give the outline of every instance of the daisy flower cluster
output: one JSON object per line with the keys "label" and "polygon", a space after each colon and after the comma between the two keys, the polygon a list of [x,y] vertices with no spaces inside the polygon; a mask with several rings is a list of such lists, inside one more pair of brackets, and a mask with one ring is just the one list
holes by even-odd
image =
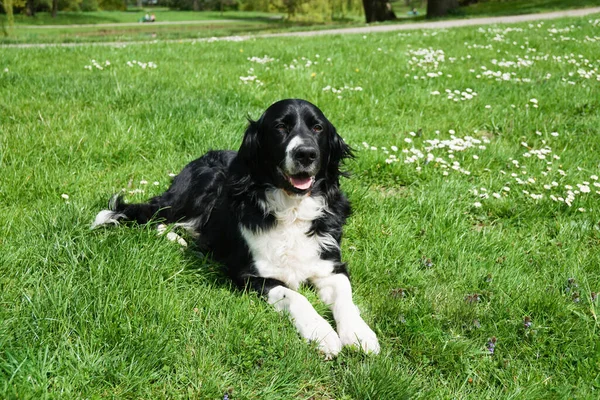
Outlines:
{"label": "daisy flower cluster", "polygon": [[[452,100],[456,102],[461,101],[470,100],[479,95],[470,88],[466,88],[464,91],[458,90],[444,89],[448,100]],[[429,94],[434,95],[440,95],[440,91],[434,91]]]}
{"label": "daisy flower cluster", "polygon": [[[544,146],[537,149],[529,146],[525,141],[520,144],[528,149],[522,154],[523,160],[510,158],[507,167],[508,171],[500,170],[501,174],[507,176],[501,188],[494,189],[483,187],[473,188],[472,192],[478,201],[473,205],[480,208],[482,200],[490,200],[503,198],[512,193],[520,193],[526,197],[536,201],[548,199],[557,203],[563,203],[571,208],[576,200],[594,194],[600,195],[600,182],[598,182],[598,175],[593,174],[586,178],[576,179],[570,183],[566,183],[570,174],[564,170],[562,164],[555,167],[554,163],[562,158],[554,153],[552,149],[543,139]],[[538,176],[528,171],[528,167],[524,163],[524,159],[529,159],[535,168],[539,170],[539,165],[534,165],[536,161],[545,165]],[[579,206],[578,211],[585,212],[585,208]],[[552,132],[551,136],[557,137],[558,133]],[[515,189],[511,192],[511,187]]]}
{"label": "daisy flower cluster", "polygon": [[[403,141],[411,147],[400,148],[395,145],[390,146],[389,150],[385,147],[378,148],[365,142],[362,143],[363,147],[372,150],[380,150],[388,157],[384,160],[386,164],[393,164],[401,161],[405,164],[410,164],[415,165],[415,170],[420,172],[424,166],[431,165],[440,169],[443,176],[448,176],[450,172],[454,171],[468,176],[472,173],[463,167],[459,161],[455,159],[455,154],[468,151],[486,150],[486,145],[491,142],[485,137],[478,139],[468,135],[463,137],[457,137],[454,130],[450,130],[450,139],[437,139],[423,140],[421,147],[415,147],[413,138],[418,135],[414,132],[409,132],[408,136]],[[475,161],[479,159],[479,155],[473,153],[472,157]],[[439,136],[439,130],[435,133]]]}
{"label": "daisy flower cluster", "polygon": [[[101,63],[93,59],[91,61],[91,65],[85,65],[84,68],[91,71],[95,69],[98,70],[102,70],[107,69],[112,66],[111,62],[107,60],[103,63]],[[142,62],[134,60],[126,63],[129,67],[133,67],[137,66],[143,69],[156,69],[157,65],[153,62]]]}
{"label": "daisy flower cluster", "polygon": [[526,56],[527,57],[525,58],[517,57],[517,61],[510,61],[504,60],[504,59],[499,61],[495,59],[491,59],[491,63],[500,67],[512,68],[516,68],[531,67],[534,63],[534,61],[528,59],[526,59],[530,57]]}
{"label": "daisy flower cluster", "polygon": [[263,64],[271,63],[272,62],[276,60],[266,55],[262,56],[264,57],[258,57],[254,56],[252,57],[248,57],[247,60],[254,63]]}
{"label": "daisy flower cluster", "polygon": [[[473,207],[481,207],[487,202],[510,197],[528,199],[536,202],[545,200],[563,204],[573,208],[579,199],[584,200],[587,196],[600,195],[600,180],[597,174],[592,174],[587,177],[580,177],[582,169],[578,167],[576,172],[566,171],[560,163],[561,157],[555,153],[547,140],[541,140],[541,146],[531,146],[526,142],[521,142],[521,146],[526,149],[518,159],[509,158],[505,164],[507,166],[497,172],[506,178],[500,179],[497,188],[480,185],[475,186],[470,190],[475,199]],[[487,149],[492,142],[484,135],[477,139],[471,135],[457,136],[455,130],[449,130],[450,138],[419,139],[422,133],[409,132],[403,140],[405,147],[395,145],[378,147],[363,141],[362,146],[365,150],[382,152],[385,156],[385,163],[389,165],[399,163],[406,165],[414,165],[415,171],[420,172],[427,167],[440,172],[442,176],[448,176],[453,172],[463,175],[472,175],[472,167],[489,173],[494,172],[487,168],[476,168],[481,153]],[[462,161],[456,159],[459,153],[471,154],[461,157]],[[554,138],[560,135],[556,132],[552,132],[548,135]],[[532,169],[538,172],[530,172],[527,163],[531,164]],[[585,208],[579,206],[578,211],[587,212]],[[536,131],[537,137],[542,135],[541,131]],[[435,132],[439,137],[440,131]]]}
{"label": "daisy flower cluster", "polygon": [[412,67],[413,70],[420,69],[425,71],[438,70],[440,66],[440,64],[445,62],[445,55],[444,51],[440,49],[436,50],[429,48],[421,48],[423,49],[411,50],[408,51],[408,55],[411,56],[407,63]]}
{"label": "daisy flower cluster", "polygon": [[[284,64],[284,69],[290,69],[309,68],[314,65],[318,65],[320,61],[316,60],[314,61],[305,57],[301,57],[300,60],[296,59],[294,59],[288,64]],[[316,59],[320,59],[320,55],[316,53],[315,57]],[[331,58],[327,58],[326,61],[327,63],[331,63]]]}
{"label": "daisy flower cluster", "polygon": [[464,42],[464,46],[468,49],[482,49],[493,50],[494,48],[492,44],[489,44],[483,45],[472,43],[474,44],[469,44],[469,42]]}
{"label": "daisy flower cluster", "polygon": [[137,66],[143,69],[156,69],[157,65],[153,62],[143,62],[134,60],[132,61],[127,61],[127,65],[130,67],[134,67]]}
{"label": "daisy flower cluster", "polygon": [[334,94],[337,94],[337,98],[340,99],[342,98],[341,93],[345,91],[351,91],[349,92],[355,91],[360,92],[358,91],[363,91],[363,88],[359,86],[353,87],[346,85],[342,86],[344,87],[336,88],[329,85],[328,85],[321,90],[324,92],[330,92]]}
{"label": "daisy flower cluster", "polygon": [[84,68],[85,69],[92,71],[94,68],[98,70],[103,70],[110,67],[111,65],[110,61],[106,60],[103,64],[99,62],[94,59],[91,60],[91,65],[85,65]]}
{"label": "daisy flower cluster", "polygon": [[525,29],[518,27],[496,27],[492,26],[490,27],[479,27],[477,32],[482,34],[486,34],[486,37],[492,40],[500,42],[505,41],[509,41],[506,39],[506,35],[514,32],[519,33],[523,33]]}
{"label": "daisy flower cluster", "polygon": [[[223,41],[228,42],[241,42],[246,40],[247,39],[241,36],[229,36],[227,37],[214,37],[198,39],[199,42],[205,42],[210,43]],[[192,44],[195,44],[196,41],[193,41]]]}
{"label": "daisy flower cluster", "polygon": [[[508,81],[528,83],[532,80],[528,78],[519,78],[515,72],[509,72],[488,70],[487,66],[481,66],[482,73],[476,75],[476,79],[484,78],[493,79],[497,81]],[[474,69],[470,71],[475,72]]]}
{"label": "daisy flower cluster", "polygon": [[254,68],[251,68],[247,71],[248,75],[246,76],[240,76],[239,78],[241,82],[241,83],[246,84],[253,83],[259,86],[263,86],[264,84],[265,83],[260,80],[256,78],[258,77],[254,74]]}

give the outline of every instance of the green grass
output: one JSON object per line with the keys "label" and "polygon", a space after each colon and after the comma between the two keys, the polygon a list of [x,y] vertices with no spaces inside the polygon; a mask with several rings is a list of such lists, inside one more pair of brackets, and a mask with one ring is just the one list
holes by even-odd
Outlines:
{"label": "green grass", "polygon": [[176,25],[160,25],[142,24],[138,26],[88,27],[79,27],[75,28],[69,27],[51,29],[47,28],[38,28],[32,29],[24,28],[15,30],[13,35],[6,37],[0,37],[0,43],[8,44],[31,43],[90,43],[112,41],[130,42],[135,41],[164,40],[202,38],[264,32],[283,29],[292,25],[279,21],[273,21],[250,20],[246,21],[217,21],[204,24]]}
{"label": "green grass", "polygon": [[[261,399],[536,398],[595,398],[600,387],[600,363],[597,308],[591,292],[600,292],[600,197],[593,176],[599,175],[598,20],[598,16],[518,25],[395,33],[203,43],[36,49],[4,48],[0,64],[0,398],[220,398],[230,390],[232,399]],[[355,150],[358,158],[348,165],[354,176],[342,183],[355,208],[344,233],[343,258],[350,266],[356,303],[379,337],[383,353],[371,358],[347,349],[335,361],[325,362],[315,349],[301,341],[289,321],[256,296],[233,290],[216,265],[157,236],[153,229],[128,227],[90,231],[89,225],[111,194],[125,187],[130,202],[159,194],[168,184],[168,175],[211,148],[238,148],[247,115],[256,118],[271,102],[288,97],[303,97],[319,105]],[[450,129],[475,147],[433,148],[434,160],[427,162],[427,140],[451,140]],[[478,94],[470,100],[456,101],[446,98],[445,89],[464,91],[469,88]],[[443,50],[445,58],[436,65],[421,60],[435,50]],[[571,206],[550,197],[566,196],[567,190],[578,190]],[[489,79],[482,67],[515,75]],[[326,308],[307,287],[303,291],[324,314]],[[156,63],[156,69],[127,66],[133,60]],[[240,76],[256,75],[263,85],[241,83]],[[250,62],[247,57],[274,57],[267,65]],[[497,339],[494,355],[485,349],[492,336]],[[542,160],[533,152],[546,146],[550,151]],[[360,88],[333,93],[326,86]],[[92,59],[105,66],[101,70],[93,66]],[[578,70],[592,71],[588,80]],[[386,163],[393,154],[400,162]]]}
{"label": "green grass", "polygon": [[68,25],[91,24],[118,23],[137,23],[146,13],[155,14],[157,22],[194,21],[214,20],[227,19],[274,19],[279,18],[281,14],[258,12],[226,11],[222,13],[209,11],[197,12],[171,10],[162,8],[155,9],[151,8],[142,10],[112,11],[78,12],[59,12],[56,18],[52,18],[50,13],[46,12],[37,13],[34,17],[30,17],[24,14],[19,14],[15,16],[15,25]]}

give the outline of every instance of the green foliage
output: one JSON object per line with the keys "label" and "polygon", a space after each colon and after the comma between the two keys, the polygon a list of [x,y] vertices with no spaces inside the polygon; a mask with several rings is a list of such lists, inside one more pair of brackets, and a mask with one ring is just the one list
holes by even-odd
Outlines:
{"label": "green foliage", "polygon": [[98,0],[98,4],[100,9],[105,10],[125,10],[126,8],[126,4],[124,0]]}
{"label": "green foliage", "polygon": [[331,21],[335,19],[343,19],[350,15],[361,15],[363,11],[362,0],[240,0],[240,10],[280,12],[285,13],[288,20],[294,21],[311,22],[318,22]]}
{"label": "green foliage", "polygon": [[83,0],[58,0],[58,9],[62,11],[81,11],[81,5]]}
{"label": "green foliage", "polygon": [[91,11],[95,11],[99,10],[99,4],[98,0],[82,0],[80,5],[81,11],[86,11],[84,12]]}
{"label": "green foliage", "polygon": [[271,0],[240,0],[240,10],[247,11],[259,11],[266,12],[270,11],[270,4]]}
{"label": "green foliage", "polygon": [[[0,3],[2,6],[3,10],[6,15],[6,19],[7,23],[9,29],[13,27],[14,23],[14,17],[13,13],[14,1],[16,0],[3,0]],[[8,32],[4,26],[3,24],[3,30],[7,36]],[[4,23],[4,19],[2,22]]]}

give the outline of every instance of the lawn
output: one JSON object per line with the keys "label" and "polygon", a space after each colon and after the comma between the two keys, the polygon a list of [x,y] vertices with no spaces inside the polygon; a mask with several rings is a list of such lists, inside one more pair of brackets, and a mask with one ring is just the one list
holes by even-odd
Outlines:
{"label": "lawn", "polygon": [[471,16],[476,17],[487,16],[510,15],[528,14],[535,13],[548,12],[578,8],[582,8],[600,6],[600,0],[575,0],[571,1],[557,0],[505,0],[499,1],[482,1],[475,3],[463,8],[459,9],[457,13],[460,16]]}
{"label": "lawn", "polygon": [[195,12],[172,10],[165,8],[149,8],[140,10],[114,11],[74,12],[62,11],[58,13],[56,18],[52,18],[50,13],[46,12],[39,12],[34,17],[30,17],[24,14],[19,14],[15,16],[15,24],[20,25],[68,25],[120,23],[137,23],[146,13],[151,14],[155,14],[157,22],[205,21],[210,20],[235,19],[280,19],[282,14],[259,12],[225,11],[224,12],[212,11]]}
{"label": "lawn", "polygon": [[[31,49],[3,48],[0,68],[0,398],[182,398],[233,399],[564,398],[596,398],[600,385],[600,349],[597,294],[600,290],[600,135],[599,15],[589,17],[516,25],[358,35],[123,46]],[[92,221],[112,193],[125,189],[127,201],[140,201],[163,191],[171,174],[211,148],[238,148],[248,115],[256,119],[271,102],[290,96],[316,102],[355,150],[357,158],[346,166],[353,174],[341,184],[355,207],[344,234],[343,257],[350,267],[355,299],[365,319],[378,335],[383,350],[379,356],[366,356],[347,348],[334,361],[327,361],[311,346],[300,340],[291,323],[254,294],[234,290],[214,263],[163,238],[147,227],[89,230]],[[310,287],[301,291],[329,318]]]}
{"label": "lawn", "polygon": [[[61,43],[115,41],[133,41],[192,38],[246,34],[258,31],[262,32],[290,28],[295,25],[281,19],[281,15],[255,12],[243,12],[231,11],[222,13],[216,12],[188,12],[160,9],[147,11],[156,14],[158,23],[137,23],[146,11],[110,12],[106,11],[92,12],[60,12],[55,20],[47,13],[39,13],[33,18],[18,14],[15,19],[15,25],[8,36],[0,36],[0,43]],[[307,24],[297,24],[302,26]]]}

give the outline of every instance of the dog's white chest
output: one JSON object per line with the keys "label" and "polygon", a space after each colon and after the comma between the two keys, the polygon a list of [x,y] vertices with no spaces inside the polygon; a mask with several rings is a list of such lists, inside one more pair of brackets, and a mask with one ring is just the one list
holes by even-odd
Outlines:
{"label": "dog's white chest", "polygon": [[[266,231],[253,232],[241,227],[241,232],[247,243],[260,277],[280,280],[293,289],[297,289],[301,283],[311,278],[327,276],[333,271],[333,262],[320,259],[320,254],[323,247],[331,245],[330,238],[326,238],[316,235],[307,235],[313,220],[323,212],[323,205],[311,198],[305,198],[292,203],[277,204],[280,208],[276,209],[277,225]],[[270,201],[268,206],[275,204]],[[281,197],[273,200],[282,200]]]}

